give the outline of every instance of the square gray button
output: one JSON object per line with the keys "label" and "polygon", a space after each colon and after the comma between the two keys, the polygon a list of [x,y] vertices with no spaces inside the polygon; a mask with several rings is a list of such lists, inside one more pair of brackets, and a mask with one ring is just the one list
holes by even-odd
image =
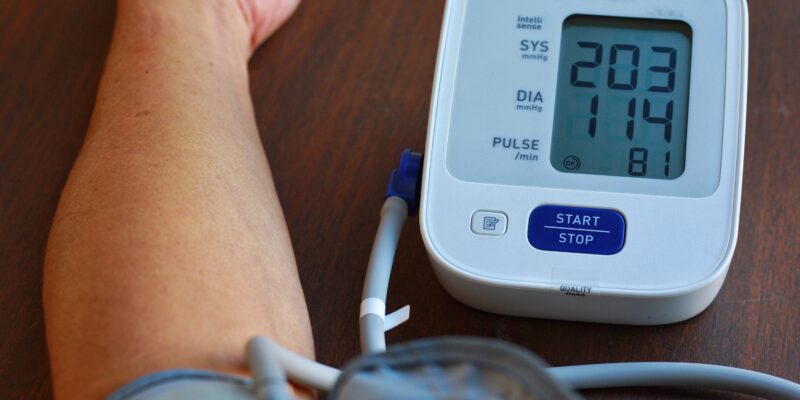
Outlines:
{"label": "square gray button", "polygon": [[471,224],[471,229],[473,233],[481,235],[488,235],[497,236],[504,235],[506,232],[508,219],[505,213],[494,211],[477,211],[472,215]]}

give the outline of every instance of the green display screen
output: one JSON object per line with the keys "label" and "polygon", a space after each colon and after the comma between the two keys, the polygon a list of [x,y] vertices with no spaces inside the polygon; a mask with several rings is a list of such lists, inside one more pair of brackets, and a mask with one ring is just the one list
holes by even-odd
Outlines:
{"label": "green display screen", "polygon": [[683,174],[685,168],[691,49],[691,28],[683,22],[658,20],[588,16],[572,16],[566,20],[563,26],[556,99],[553,137],[550,160],[553,167],[561,172],[661,179],[674,179]]}

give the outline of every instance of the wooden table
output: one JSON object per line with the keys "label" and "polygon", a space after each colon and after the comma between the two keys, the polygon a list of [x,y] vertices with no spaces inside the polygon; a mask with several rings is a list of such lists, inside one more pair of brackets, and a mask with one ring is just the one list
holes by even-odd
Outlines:
{"label": "wooden table", "polygon": [[[338,367],[358,352],[357,313],[361,286],[387,178],[403,148],[423,150],[430,95],[444,0],[306,0],[290,23],[256,54],[251,65],[253,95],[262,136],[289,224],[313,323],[319,360]],[[687,322],[663,327],[630,327],[503,317],[480,312],[459,304],[443,291],[432,272],[414,219],[407,224],[402,237],[390,292],[389,307],[412,304],[412,320],[389,334],[390,343],[445,334],[489,336],[524,344],[554,365],[616,361],[666,360],[716,363],[760,370],[800,382],[800,155],[800,23],[800,0],[753,0],[751,6],[751,58],[747,153],[739,244],[729,276],[718,298],[705,313]],[[80,147],[88,123],[114,20],[114,1],[0,0],[0,399],[46,399],[52,397],[44,338],[40,284],[45,243],[60,191]],[[700,391],[635,390],[589,392],[589,398],[731,398],[722,394]]]}

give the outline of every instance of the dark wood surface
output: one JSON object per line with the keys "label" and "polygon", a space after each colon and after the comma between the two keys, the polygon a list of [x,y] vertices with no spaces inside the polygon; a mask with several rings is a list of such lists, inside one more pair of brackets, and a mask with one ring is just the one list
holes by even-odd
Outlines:
{"label": "dark wood surface", "polygon": [[[443,6],[443,0],[306,0],[290,23],[256,54],[251,65],[253,95],[261,133],[288,221],[311,314],[319,360],[338,367],[358,352],[357,312],[362,282],[388,174],[403,148],[423,150],[430,94]],[[389,295],[390,308],[412,304],[412,320],[389,334],[390,342],[447,334],[490,336],[524,344],[554,365],[616,361],[666,360],[716,363],[760,370],[800,382],[800,155],[800,51],[800,0],[756,0],[751,2],[751,52],[746,163],[739,245],[728,278],[718,298],[706,312],[687,322],[661,327],[630,327],[503,317],[476,311],[460,304],[446,294],[433,275],[414,219],[404,229]],[[80,146],[88,123],[114,20],[114,1],[1,0],[0,5],[0,399],[47,399],[52,396],[44,337],[40,284],[45,243],[59,195]],[[633,390],[590,392],[589,398],[730,398],[722,394],[698,391]]]}

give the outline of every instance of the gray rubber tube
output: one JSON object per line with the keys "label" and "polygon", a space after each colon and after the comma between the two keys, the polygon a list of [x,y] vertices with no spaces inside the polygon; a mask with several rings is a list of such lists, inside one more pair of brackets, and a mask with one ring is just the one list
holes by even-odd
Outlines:
{"label": "gray rubber tube", "polygon": [[292,383],[293,382],[311,388],[324,391],[330,391],[333,387],[340,374],[339,370],[325,365],[304,357],[282,347],[266,338],[261,338],[271,344],[270,349]]}
{"label": "gray rubber tube", "polygon": [[[737,392],[769,399],[800,399],[800,385],[774,376],[747,370],[706,364],[655,362],[597,364],[548,368],[549,372],[560,382],[575,389],[580,390],[622,387],[688,387],[712,389]],[[330,391],[338,378],[340,371],[300,356],[273,343],[274,354],[287,373],[291,381],[323,391]]]}
{"label": "gray rubber tube", "polygon": [[[362,295],[362,299],[375,298],[385,303],[394,259],[403,225],[408,215],[407,203],[399,197],[391,197],[386,199],[381,210],[381,218],[378,230],[375,237],[367,271]],[[384,323],[384,319],[374,314],[367,314],[359,319],[362,353],[382,352],[386,350]]]}
{"label": "gray rubber tube", "polygon": [[253,389],[258,399],[263,400],[291,400],[288,390],[288,383],[286,374],[280,362],[277,358],[277,345],[261,336],[256,336],[248,342],[246,350],[248,363],[252,376]]}
{"label": "gray rubber tube", "polygon": [[768,399],[800,399],[800,385],[777,377],[757,372],[736,368],[705,364],[658,362],[630,362],[623,363],[597,364],[548,368],[556,379],[578,390],[620,387],[688,387],[714,389],[743,393]]}

